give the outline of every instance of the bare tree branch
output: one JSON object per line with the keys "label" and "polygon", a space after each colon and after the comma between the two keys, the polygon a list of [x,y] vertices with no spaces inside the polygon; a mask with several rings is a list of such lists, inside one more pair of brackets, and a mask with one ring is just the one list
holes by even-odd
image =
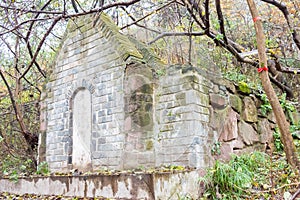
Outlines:
{"label": "bare tree branch", "polygon": [[[61,18],[62,17],[59,17],[55,19],[54,20],[51,25],[50,27],[43,37],[41,41],[40,41],[36,51],[32,58],[30,63],[27,67],[26,69],[21,76],[20,79],[24,77],[28,72],[32,66],[35,62],[40,50],[41,50],[41,48],[45,41],[47,37],[50,33],[54,27]],[[41,73],[45,78],[46,76],[42,70],[42,69],[37,66],[40,73]]]}
{"label": "bare tree branch", "polygon": [[1,36],[14,31],[20,28],[21,26],[30,22],[43,21],[50,20],[54,17],[46,17],[44,18],[30,19],[22,22],[18,24],[12,28],[4,32],[0,33],[0,37]]}
{"label": "bare tree branch", "polygon": [[210,31],[210,17],[209,4],[210,0],[205,0],[204,6],[205,8],[205,17],[204,21],[205,27],[205,32],[208,34]]}
{"label": "bare tree branch", "polygon": [[148,42],[149,45],[152,44],[158,40],[165,37],[172,36],[200,36],[207,35],[203,32],[166,32],[159,34],[157,37],[152,40],[153,41]]}
{"label": "bare tree branch", "polygon": [[122,27],[121,26],[121,30],[122,30],[136,24],[141,21],[152,15],[166,7],[175,2],[177,1],[175,0],[172,1],[160,7],[154,11],[151,12],[139,19],[134,21],[135,22],[133,22]]}
{"label": "bare tree branch", "polygon": [[[32,21],[32,22],[29,27],[25,38],[26,42],[27,42],[32,31],[33,26],[36,21]],[[44,11],[44,9],[46,9],[51,2],[53,0],[48,0],[41,9],[40,11]],[[37,19],[41,13],[42,12],[38,12],[34,17],[34,19]],[[60,13],[56,13],[59,14],[63,14],[63,12],[58,12]]]}
{"label": "bare tree branch", "polygon": [[29,137],[30,138],[32,137],[30,133],[27,130],[25,125],[22,120],[22,116],[20,116],[20,112],[18,110],[17,104],[14,97],[10,87],[4,75],[2,70],[0,68],[0,76],[5,84],[8,91],[11,102],[16,116],[16,118],[19,124],[23,134],[26,139],[27,137],[28,141],[27,139],[26,141],[29,148],[31,145],[29,141]]}
{"label": "bare tree branch", "polygon": [[[39,10],[35,10],[31,9],[28,10],[23,8],[15,8],[7,6],[1,5],[0,4],[0,8],[6,9],[10,10],[19,11],[25,14],[28,13],[46,14],[56,15],[59,14],[63,14],[63,12],[53,11],[44,11],[43,9]],[[53,1],[51,0],[47,1],[49,2]]]}
{"label": "bare tree branch", "polygon": [[216,0],[215,3],[216,1],[216,8],[219,22],[220,26],[220,31],[223,37],[225,44],[228,44],[227,37],[225,33],[224,22],[224,20],[221,7],[220,2],[220,0]]}

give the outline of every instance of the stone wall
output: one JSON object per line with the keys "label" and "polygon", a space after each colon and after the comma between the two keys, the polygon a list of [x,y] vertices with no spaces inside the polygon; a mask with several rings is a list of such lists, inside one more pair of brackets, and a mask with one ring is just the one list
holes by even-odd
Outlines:
{"label": "stone wall", "polygon": [[36,177],[19,178],[17,183],[8,179],[0,179],[0,193],[5,192],[22,195],[27,194],[35,194],[39,196],[46,195],[66,196],[72,199],[71,197],[83,199],[119,199],[150,200],[157,200],[162,199],[177,200],[180,198],[186,198],[199,199],[201,192],[198,181],[200,175],[195,171],[190,171],[176,172],[169,173],[140,173],[142,172],[131,174],[125,173],[106,175],[100,175],[62,176]]}
{"label": "stone wall", "polygon": [[123,168],[135,168],[139,166],[155,166],[155,155],[153,143],[154,143],[154,134],[153,130],[154,124],[153,114],[154,98],[154,86],[155,82],[151,68],[148,66],[139,64],[127,65],[124,77],[124,97],[125,105],[124,110],[125,114],[124,123],[124,130],[125,142],[122,160],[123,160]]}
{"label": "stone wall", "polygon": [[209,97],[208,93],[212,86],[211,81],[201,74],[196,72],[194,67],[176,65],[167,67],[164,75],[159,78],[158,86],[155,92],[156,100],[156,128],[155,133],[157,164],[166,164],[181,165],[202,168],[208,166],[210,162],[210,153],[208,141],[212,140],[212,136],[208,134],[209,132]]}
{"label": "stone wall", "polygon": [[[45,122],[42,128],[46,137],[46,153],[45,158],[52,170],[64,170],[75,167],[86,170],[99,166],[109,166],[113,168],[121,168],[122,164],[121,160],[124,144],[124,135],[120,134],[124,126],[124,95],[123,91],[124,71],[128,63],[133,59],[143,58],[125,36],[121,35],[116,27],[112,26],[113,22],[103,14],[100,20],[96,20],[100,17],[95,17],[87,16],[81,18],[71,25],[68,29],[65,40],[58,54],[52,75],[51,80],[47,85],[46,91],[47,95],[44,102],[46,109],[44,113]],[[84,93],[79,99],[77,104],[76,96],[81,94]],[[76,166],[76,163],[85,163],[80,166]],[[80,156],[74,156],[74,154],[83,154]],[[79,100],[84,97],[86,100]],[[85,97],[87,95],[91,97]]]}
{"label": "stone wall", "polygon": [[219,141],[220,148],[220,152],[214,152],[215,159],[228,160],[231,154],[239,154],[256,150],[261,151],[265,151],[272,147],[273,141],[273,132],[275,131],[276,123],[273,112],[269,112],[267,115],[263,115],[260,109],[262,102],[259,96],[255,94],[256,90],[249,94],[241,92],[238,86],[223,78],[224,79],[211,79],[214,84],[212,92],[210,94],[210,102],[211,106],[210,111],[210,129],[217,137],[212,145],[212,150]]}

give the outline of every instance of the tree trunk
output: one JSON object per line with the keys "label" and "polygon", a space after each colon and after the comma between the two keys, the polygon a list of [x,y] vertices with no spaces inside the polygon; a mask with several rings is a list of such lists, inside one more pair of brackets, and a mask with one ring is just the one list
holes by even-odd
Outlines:
{"label": "tree trunk", "polygon": [[263,32],[263,28],[256,6],[253,0],[247,0],[248,6],[249,6],[254,23],[256,33],[259,61],[260,66],[259,67],[260,77],[262,84],[264,90],[269,100],[277,122],[281,135],[281,140],[284,146],[284,150],[287,158],[287,161],[292,167],[300,169],[299,163],[296,151],[295,145],[294,145],[292,136],[289,129],[290,126],[286,119],[286,117],[282,108],[275,92],[272,86],[268,75],[267,66],[267,59],[265,43],[265,36]]}

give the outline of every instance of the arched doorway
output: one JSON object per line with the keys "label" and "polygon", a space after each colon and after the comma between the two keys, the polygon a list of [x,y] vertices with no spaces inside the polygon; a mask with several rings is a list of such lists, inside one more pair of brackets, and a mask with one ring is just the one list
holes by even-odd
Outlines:
{"label": "arched doorway", "polygon": [[74,94],[72,101],[72,115],[71,119],[72,131],[72,164],[73,168],[77,168],[81,170],[88,170],[91,166],[91,143],[92,123],[92,119],[91,94],[89,90],[85,88],[79,88]]}

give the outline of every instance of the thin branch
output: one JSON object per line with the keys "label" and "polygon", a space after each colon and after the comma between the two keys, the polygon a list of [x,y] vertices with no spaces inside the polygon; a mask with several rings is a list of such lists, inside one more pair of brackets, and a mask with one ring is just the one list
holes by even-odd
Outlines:
{"label": "thin branch", "polygon": [[[291,200],[293,200],[297,198],[297,197],[300,193],[300,187],[293,195],[290,199]],[[300,184],[300,183],[299,182],[299,184]]]}
{"label": "thin branch", "polygon": [[132,22],[132,23],[126,25],[120,28],[122,29],[119,30],[122,30],[136,24],[141,21],[154,14],[164,8],[177,1],[175,0],[172,1],[166,4],[151,12],[147,14],[141,18]]}
{"label": "thin branch", "polygon": [[152,40],[153,41],[148,42],[149,45],[152,44],[158,40],[165,37],[170,36],[200,36],[207,35],[203,32],[165,32],[163,33],[162,33]]}
{"label": "thin branch", "polygon": [[[205,16],[202,14],[204,13],[200,6],[199,7],[199,2],[197,3],[193,0],[189,0],[188,3],[191,7],[191,8],[186,4],[187,5],[187,9],[189,13],[190,13],[193,18],[197,23],[203,30],[205,29],[205,25],[203,24],[205,20]],[[194,10],[198,13],[199,17],[202,21],[201,23],[195,15],[194,16],[193,10]],[[184,0],[182,0],[183,2],[184,4]]]}
{"label": "thin branch", "polygon": [[[27,67],[26,69],[21,76],[20,79],[24,77],[28,72],[32,66],[35,62],[40,50],[41,50],[41,48],[45,41],[47,37],[50,33],[59,20],[61,20],[61,17],[56,17],[58,18],[55,18],[48,30],[43,37],[38,46],[35,53],[32,58],[30,63]],[[38,67],[39,72],[45,77],[46,77],[44,73],[41,68]]]}
{"label": "thin branch", "polygon": [[[63,12],[52,11],[36,10],[30,10],[17,8],[1,5],[0,4],[0,8],[11,10],[18,11],[26,13],[30,13],[45,14],[53,14],[51,15],[63,14]],[[51,3],[52,0],[50,0]]]}
{"label": "thin branch", "polygon": [[14,31],[21,27],[21,26],[30,22],[31,22],[35,21],[33,22],[40,21],[44,21],[52,19],[52,17],[46,17],[44,18],[30,19],[22,22],[18,24],[12,28],[4,32],[0,33],[0,37],[1,36]]}
{"label": "thin branch", "polygon": [[205,19],[204,21],[205,25],[205,29],[206,33],[209,33],[210,29],[210,19],[209,4],[209,0],[205,0],[205,5],[204,3],[205,9]]}
{"label": "thin branch", "polygon": [[221,7],[220,0],[216,0],[215,3],[216,1],[216,7],[219,23],[220,27],[220,31],[223,36],[223,37],[225,44],[228,44],[227,37],[225,33],[224,22],[224,20]]}
{"label": "thin branch", "polygon": [[[143,28],[150,31],[160,34],[161,32],[150,28],[140,24],[137,22],[135,25],[141,28]],[[123,9],[127,15],[128,16],[133,20],[131,21],[136,21],[136,19],[125,9],[127,8],[121,7],[122,11]],[[121,30],[123,29],[122,27]]]}
{"label": "thin branch", "polygon": [[[25,39],[27,42],[31,33],[31,31],[33,27],[33,26],[36,21],[33,21],[30,25],[26,35]],[[48,0],[41,9],[41,11],[43,11],[46,7],[47,9],[47,7],[51,2],[53,0]],[[41,12],[39,12],[35,15],[34,19],[37,19],[41,13]],[[59,13],[62,14],[64,13]]]}
{"label": "thin branch", "polygon": [[82,12],[86,13],[86,11],[84,9],[78,1],[79,0],[75,0],[77,4],[82,11]]}
{"label": "thin branch", "polygon": [[[54,18],[55,19],[57,18],[64,19],[72,18],[81,16],[89,14],[98,13],[104,10],[106,10],[113,7],[122,6],[128,6],[136,3],[140,1],[141,0],[131,0],[133,1],[125,2],[115,2],[108,5],[104,6],[100,8],[92,9],[86,12],[76,13],[75,14],[63,15],[63,13],[60,15]],[[27,20],[20,23],[13,27],[13,28],[1,33],[0,32],[0,36],[8,33],[18,29],[19,28],[23,25],[30,22],[35,21],[44,21],[48,20],[53,19],[53,17],[46,17],[44,18],[40,18]]]}
{"label": "thin branch", "polygon": [[[78,13],[79,12],[76,4],[75,0],[71,0],[72,6],[75,12]],[[65,13],[65,12],[64,11],[64,13]]]}
{"label": "thin branch", "polygon": [[289,68],[285,67],[284,68],[282,67],[280,71],[281,72],[292,74],[300,74],[300,69],[293,68]]}
{"label": "thin branch", "polygon": [[0,68],[0,75],[8,91],[10,99],[12,103],[13,108],[18,122],[19,123],[23,134],[28,136],[29,135],[30,135],[26,129],[25,127],[20,120],[21,120],[21,116],[19,115],[15,99],[14,98],[13,94],[9,85],[4,75],[2,70]]}
{"label": "thin branch", "polygon": [[[190,34],[189,39],[189,57],[188,55],[189,59],[188,63],[189,62],[190,65],[192,61],[192,54],[191,56],[192,52],[192,37]],[[188,31],[189,29],[189,33],[191,33],[193,30],[193,22],[191,17],[190,20],[190,25]]]}
{"label": "thin branch", "polygon": [[294,96],[293,91],[288,87],[277,80],[269,74],[269,77],[272,83],[274,84],[279,88],[286,93],[289,98],[293,98]]}

